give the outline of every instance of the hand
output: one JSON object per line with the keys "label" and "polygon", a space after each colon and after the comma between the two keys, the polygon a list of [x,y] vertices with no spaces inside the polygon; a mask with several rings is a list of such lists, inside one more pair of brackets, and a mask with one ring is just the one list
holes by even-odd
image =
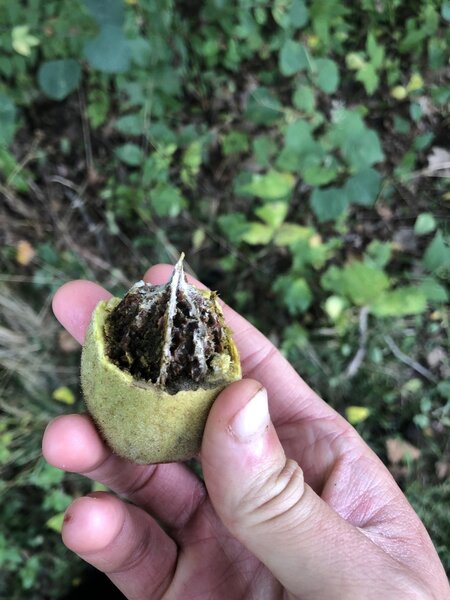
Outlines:
{"label": "hand", "polygon": [[[85,560],[108,575],[130,600],[245,599],[299,598],[303,600],[340,599],[440,599],[449,598],[446,577],[428,533],[385,467],[350,425],[312,391],[267,339],[234,311],[225,306],[225,314],[239,348],[245,379],[228,386],[215,402],[208,419],[200,456],[205,482],[201,482],[183,463],[139,466],[113,455],[101,440],[88,416],[78,415],[61,416],[50,423],[44,435],[43,452],[48,462],[56,467],[81,474],[107,485],[114,493],[94,493],[74,501],[66,513],[62,534],[64,543]],[[82,342],[94,305],[111,295],[95,283],[77,281],[64,285],[54,297],[54,311],[58,319],[77,340]],[[167,280],[172,268],[160,264],[147,271],[146,281],[160,284]]]}

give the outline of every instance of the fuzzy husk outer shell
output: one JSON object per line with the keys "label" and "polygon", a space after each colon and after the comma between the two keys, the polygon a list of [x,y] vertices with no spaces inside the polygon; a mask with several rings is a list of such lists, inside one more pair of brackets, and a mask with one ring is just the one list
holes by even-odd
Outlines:
{"label": "fuzzy husk outer shell", "polygon": [[105,352],[104,323],[109,312],[119,303],[120,299],[113,298],[108,301],[101,301],[94,310],[83,348],[81,363],[81,381],[85,402],[90,414],[108,445],[118,455],[140,464],[160,463],[186,460],[198,453],[207,417],[213,402],[225,385],[241,378],[241,372],[238,352],[229,334],[229,350],[232,358],[231,365],[226,375],[226,383],[209,389],[183,390],[171,395],[154,384],[135,380],[130,373],[121,370],[109,360]]}

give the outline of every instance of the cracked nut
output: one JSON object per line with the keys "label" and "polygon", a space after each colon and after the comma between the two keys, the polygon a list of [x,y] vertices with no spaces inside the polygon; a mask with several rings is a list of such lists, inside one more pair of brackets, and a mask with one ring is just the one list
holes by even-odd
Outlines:
{"label": "cracked nut", "polygon": [[186,281],[182,265],[182,255],[169,282],[164,285],[152,285],[139,281],[123,297],[100,302],[94,310],[82,353],[81,368],[81,382],[87,408],[106,442],[115,453],[132,461],[145,464],[186,460],[194,456],[199,450],[208,413],[216,397],[225,386],[241,377],[241,370],[238,352],[227,327],[215,292],[198,289]]}

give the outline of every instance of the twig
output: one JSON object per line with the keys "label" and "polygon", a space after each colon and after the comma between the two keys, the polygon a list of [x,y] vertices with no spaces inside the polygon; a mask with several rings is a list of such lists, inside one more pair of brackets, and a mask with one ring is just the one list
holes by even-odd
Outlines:
{"label": "twig", "polygon": [[367,333],[368,317],[369,311],[368,307],[365,306],[361,308],[359,315],[359,347],[357,351],[347,367],[344,376],[345,378],[350,379],[356,375],[360,368],[366,355],[367,337]]}
{"label": "twig", "polygon": [[425,367],[413,359],[412,359],[404,353],[403,353],[390,336],[387,335],[383,337],[389,348],[396,358],[402,362],[410,367],[424,377],[430,381],[434,383],[438,382],[437,378]]}

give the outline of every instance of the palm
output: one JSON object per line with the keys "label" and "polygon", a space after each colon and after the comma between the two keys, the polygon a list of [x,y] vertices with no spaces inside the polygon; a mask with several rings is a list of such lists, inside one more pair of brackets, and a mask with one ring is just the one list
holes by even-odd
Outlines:
{"label": "palm", "polygon": [[236,599],[248,597],[250,588],[256,598],[279,598],[281,587],[266,568],[228,532],[218,519],[209,501],[206,500],[184,529],[170,532],[179,543],[179,557],[176,571],[169,589],[174,598],[231,598]]}

